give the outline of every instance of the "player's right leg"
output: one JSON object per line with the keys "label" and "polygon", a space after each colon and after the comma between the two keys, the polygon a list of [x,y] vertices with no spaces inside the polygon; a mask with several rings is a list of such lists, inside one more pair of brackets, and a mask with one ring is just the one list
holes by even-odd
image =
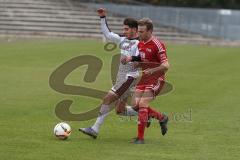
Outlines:
{"label": "player's right leg", "polygon": [[[162,135],[165,135],[166,134],[168,129],[167,126],[168,120],[168,116],[160,112],[155,110],[149,106],[148,109],[150,118],[151,117],[159,120],[160,127],[161,129]],[[154,98],[160,93],[165,83],[165,81],[161,80],[155,85],[153,85],[151,89],[153,93]]]}
{"label": "player's right leg", "polygon": [[81,128],[78,130],[85,134],[90,136],[95,139],[97,138],[99,131],[101,125],[103,124],[104,120],[108,114],[110,110],[110,104],[118,99],[118,97],[114,92],[110,90],[107,95],[103,98],[103,103],[102,101],[101,107],[99,113],[99,115],[93,126],[85,128]]}
{"label": "player's right leg", "polygon": [[105,118],[108,114],[110,110],[110,105],[125,93],[130,87],[130,86],[134,84],[135,79],[133,77],[129,77],[123,81],[121,81],[117,82],[103,99],[103,102],[100,109],[98,118],[97,119],[93,126],[86,128],[80,128],[79,131],[83,132],[83,133],[92,137],[95,139],[97,136],[99,132],[100,127],[103,123]]}

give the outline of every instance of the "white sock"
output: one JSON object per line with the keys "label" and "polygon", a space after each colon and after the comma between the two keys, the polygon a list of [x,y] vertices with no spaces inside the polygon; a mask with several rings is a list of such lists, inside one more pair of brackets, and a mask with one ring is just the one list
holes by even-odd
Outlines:
{"label": "white sock", "polygon": [[133,106],[126,106],[126,111],[125,112],[126,116],[137,116],[138,114],[139,113],[135,111],[132,107]]}
{"label": "white sock", "polygon": [[95,123],[91,128],[96,132],[98,133],[99,131],[100,126],[103,124],[105,118],[108,114],[110,109],[109,105],[106,105],[102,104],[101,106],[100,113]]}

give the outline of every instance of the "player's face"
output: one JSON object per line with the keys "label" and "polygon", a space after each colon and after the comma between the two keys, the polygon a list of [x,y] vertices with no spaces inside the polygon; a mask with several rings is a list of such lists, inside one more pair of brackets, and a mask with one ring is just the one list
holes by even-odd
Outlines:
{"label": "player's face", "polygon": [[136,33],[136,29],[132,28],[131,29],[128,25],[124,25],[123,28],[123,32],[124,36],[128,38],[129,39],[134,38],[134,37]]}
{"label": "player's face", "polygon": [[144,41],[148,41],[151,37],[152,35],[152,31],[150,30],[148,31],[146,26],[138,26],[138,35],[140,39],[140,40]]}

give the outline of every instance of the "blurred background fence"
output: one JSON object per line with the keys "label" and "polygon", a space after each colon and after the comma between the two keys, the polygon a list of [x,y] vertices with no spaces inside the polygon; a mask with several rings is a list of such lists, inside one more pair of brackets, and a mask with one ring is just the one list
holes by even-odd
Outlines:
{"label": "blurred background fence", "polygon": [[103,6],[109,10],[109,11],[127,16],[131,16],[139,18],[144,17],[150,17],[156,23],[162,25],[174,27],[180,29],[191,32],[198,33],[208,36],[218,37],[226,39],[235,40],[240,40],[240,11],[235,10],[223,9],[203,9],[189,8],[171,7],[149,6],[150,5],[145,6],[120,4],[107,3],[105,4],[98,4],[92,3],[91,5],[97,8]]}
{"label": "blurred background fence", "polygon": [[236,45],[240,44],[240,11],[236,10],[222,9],[205,9],[191,8],[154,6],[147,3],[132,1],[113,3],[106,1],[102,1],[66,0],[0,0],[0,36],[13,36],[18,37],[22,36],[39,37],[62,37],[81,38],[83,37],[102,38],[102,34],[100,30],[99,19],[95,10],[100,7],[105,7],[108,12],[108,22],[113,32],[122,33],[122,22],[125,17],[132,17],[137,18],[148,17],[152,19],[154,23],[154,34],[164,40],[172,41],[180,43],[222,44],[230,43]]}

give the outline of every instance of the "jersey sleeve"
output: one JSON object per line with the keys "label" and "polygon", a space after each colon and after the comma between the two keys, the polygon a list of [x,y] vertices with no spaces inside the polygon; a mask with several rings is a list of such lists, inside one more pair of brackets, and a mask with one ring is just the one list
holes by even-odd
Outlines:
{"label": "jersey sleeve", "polygon": [[107,22],[106,17],[102,17],[101,19],[100,17],[101,23],[101,30],[107,40],[114,42],[118,44],[121,43],[122,39],[123,38],[118,35],[118,34],[111,32],[111,31],[108,26]]}
{"label": "jersey sleeve", "polygon": [[164,63],[164,62],[168,61],[167,54],[166,53],[166,49],[164,44],[158,41],[156,44],[155,42],[156,46],[156,52],[158,60],[160,63]]}

